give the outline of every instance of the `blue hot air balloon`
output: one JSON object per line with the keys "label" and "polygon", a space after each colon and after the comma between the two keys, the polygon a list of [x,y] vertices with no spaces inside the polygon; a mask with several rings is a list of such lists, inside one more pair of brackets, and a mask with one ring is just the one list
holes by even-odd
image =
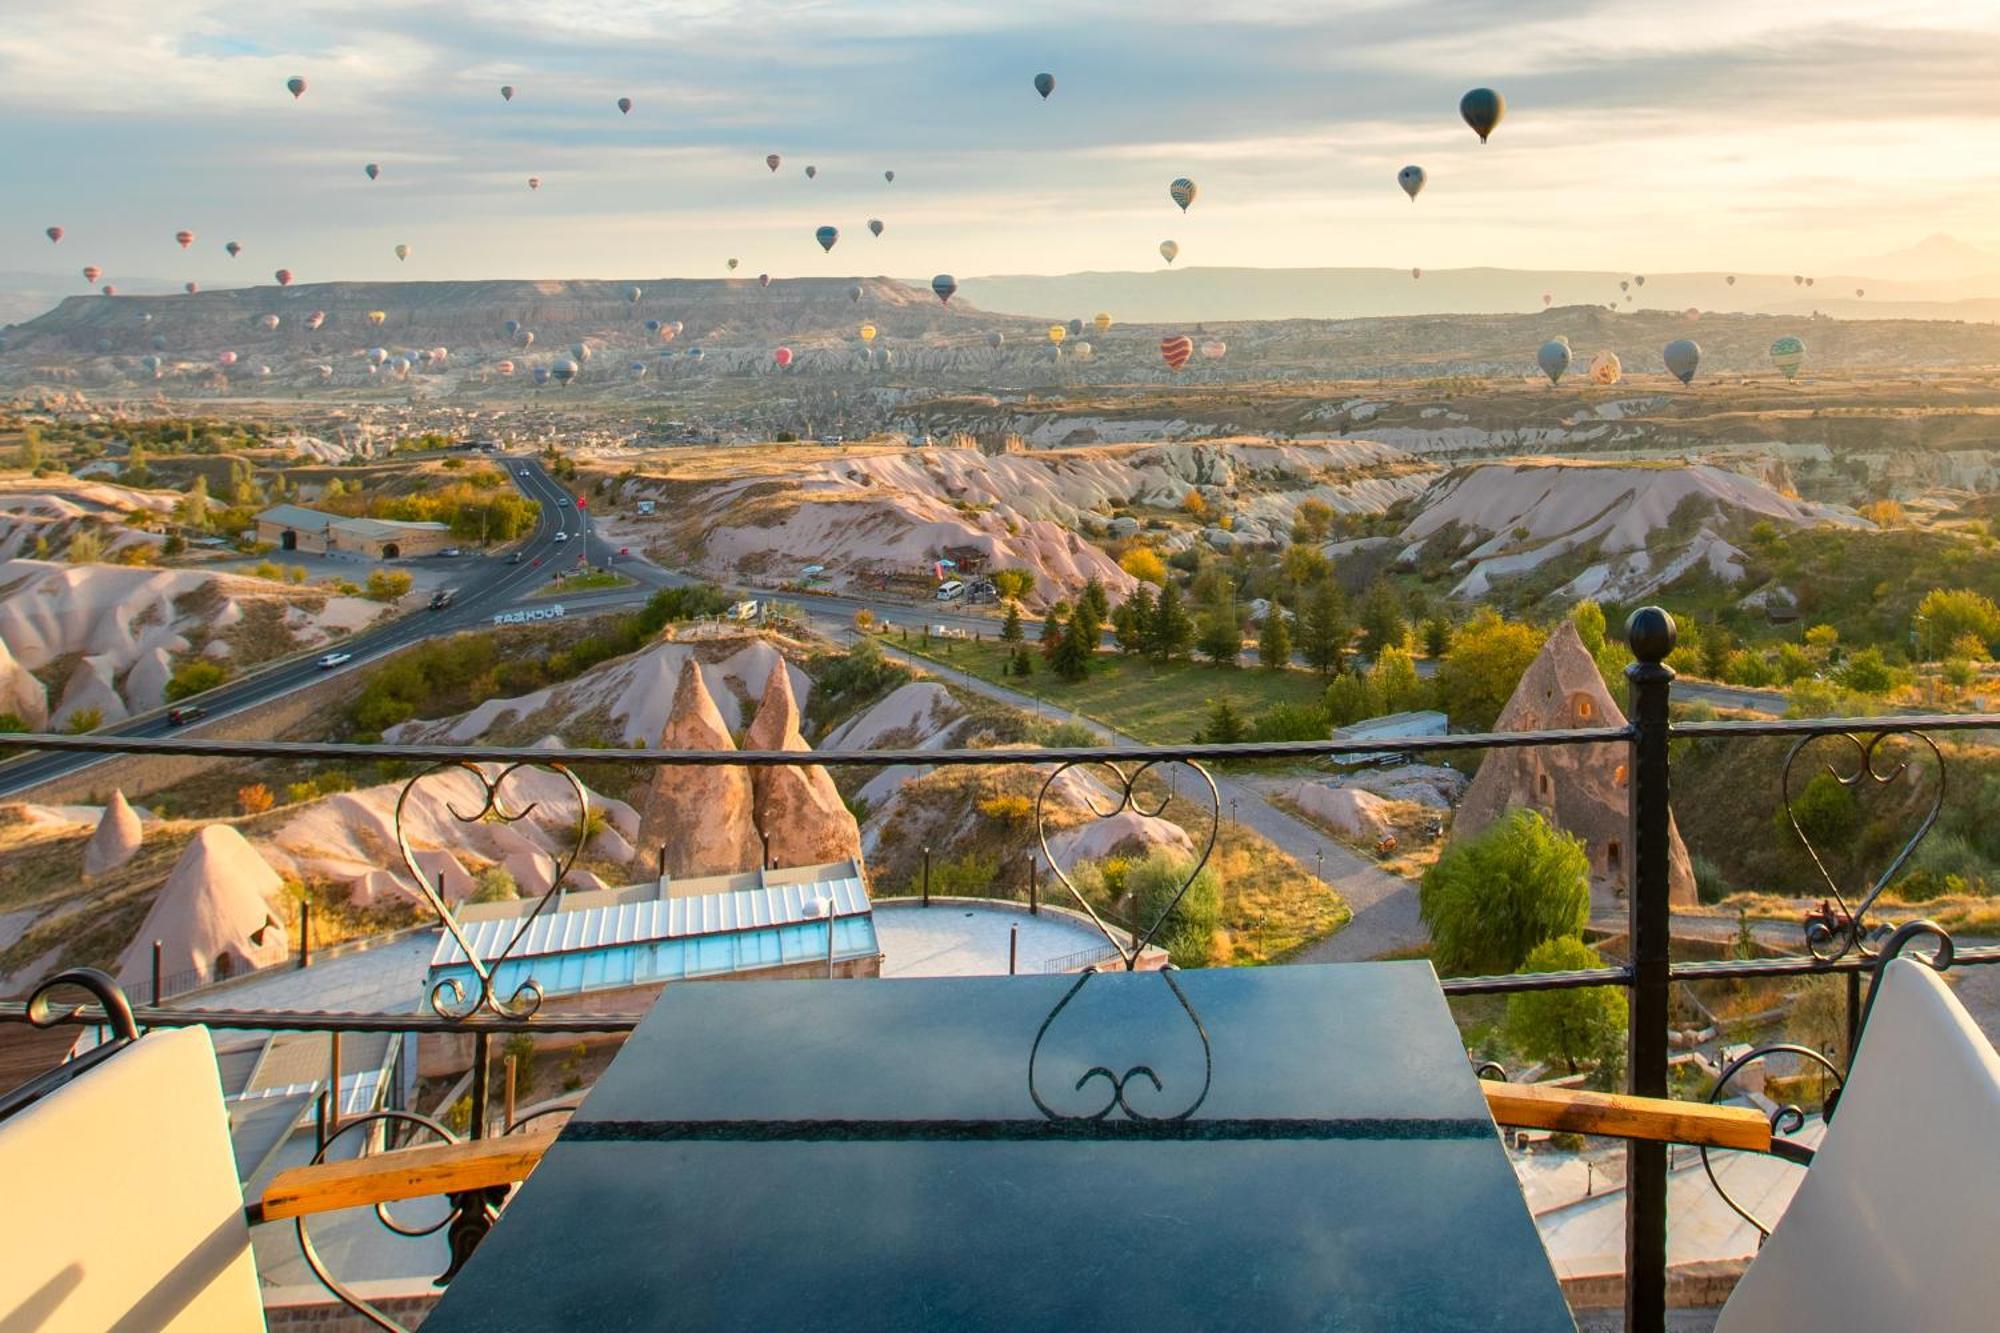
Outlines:
{"label": "blue hot air balloon", "polygon": [[1045,72],[1036,74],[1033,81],[1033,86],[1045,101],[1055,89],[1055,78],[1050,74]]}
{"label": "blue hot air balloon", "polygon": [[957,288],[956,278],[947,273],[940,273],[933,278],[932,289],[942,303],[948,303]]}
{"label": "blue hot air balloon", "polygon": [[816,229],[815,236],[824,251],[830,252],[839,238],[839,232],[836,227],[829,225],[823,225]]}
{"label": "blue hot air balloon", "polygon": [[532,374],[534,381],[537,385],[545,385],[550,377],[550,370],[546,367],[534,367]]}
{"label": "blue hot air balloon", "polygon": [[658,334],[662,326],[661,320],[656,319],[649,319],[645,321],[645,326],[650,334]]}
{"label": "blue hot air balloon", "polygon": [[1505,115],[1505,100],[1497,91],[1484,87],[1471,90],[1462,97],[1460,105],[1461,116],[1484,143]]}
{"label": "blue hot air balloon", "polygon": [[507,335],[511,338],[517,335],[520,331],[521,325],[518,320],[510,319],[505,321],[504,328]]}

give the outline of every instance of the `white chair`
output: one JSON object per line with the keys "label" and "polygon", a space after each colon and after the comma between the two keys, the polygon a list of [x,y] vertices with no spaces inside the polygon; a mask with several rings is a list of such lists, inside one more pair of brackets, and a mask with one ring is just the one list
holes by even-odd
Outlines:
{"label": "white chair", "polygon": [[1717,1333],[1784,1333],[1788,1330],[1872,1329],[1983,1330],[2000,1327],[2000,1267],[1991,1254],[2000,1226],[2000,1057],[1937,973],[1922,961],[1902,957],[1885,963],[1850,1074],[1821,1146],[1782,1219],[1733,1292],[1716,1325]]}

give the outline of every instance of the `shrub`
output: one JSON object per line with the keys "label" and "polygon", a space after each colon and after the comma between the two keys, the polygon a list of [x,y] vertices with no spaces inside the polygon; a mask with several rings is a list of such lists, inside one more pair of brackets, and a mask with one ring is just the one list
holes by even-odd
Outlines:
{"label": "shrub", "polygon": [[1248,738],[1254,741],[1308,741],[1325,740],[1331,732],[1332,724],[1328,713],[1321,707],[1291,703],[1279,703],[1271,706],[1258,715],[1251,726]]}
{"label": "shrub", "polygon": [[165,701],[173,702],[205,692],[222,684],[228,679],[228,670],[223,664],[206,659],[194,659],[184,662],[175,668],[164,689]]}
{"label": "shrub", "polygon": [[518,887],[511,873],[502,866],[496,864],[485,867],[475,877],[475,886],[469,900],[475,903],[487,903],[511,901],[519,897]]}
{"label": "shrub", "polygon": [[1132,548],[1121,557],[1119,563],[1121,568],[1132,577],[1157,586],[1164,585],[1167,575],[1166,568],[1159,555],[1150,548],[1141,546]]}
{"label": "shrub", "polygon": [[[1583,988],[1521,992],[1508,996],[1505,1023],[1508,1040],[1526,1057],[1549,1064],[1564,1063],[1568,1073],[1576,1074],[1581,1066],[1617,1061],[1627,1027],[1627,1002],[1617,987]],[[1522,972],[1579,971],[1603,967],[1603,959],[1578,938],[1562,937],[1545,940],[1527,954]]]}
{"label": "shrub", "polygon": [[377,570],[370,573],[366,585],[366,595],[369,599],[385,603],[394,603],[409,592],[413,581],[411,575],[404,571]]}
{"label": "shrub", "polygon": [[1098,746],[1103,743],[1101,737],[1086,724],[1072,720],[1057,723],[1048,729],[1040,740],[1043,746],[1050,748],[1084,748]]}
{"label": "shrub", "polygon": [[984,817],[1005,823],[1023,823],[1031,817],[1034,809],[1034,800],[1024,794],[1012,793],[1001,793],[984,798],[977,802],[977,808]]}
{"label": "shrub", "polygon": [[[1212,961],[1216,931],[1221,921],[1221,890],[1213,869],[1205,866],[1194,877],[1154,940],[1167,949],[1174,965],[1182,967],[1202,967]],[[1124,872],[1124,886],[1135,936],[1143,934],[1179,892],[1194,865],[1187,857],[1156,847],[1145,859],[1130,864]]]}
{"label": "shrub", "polygon": [[102,716],[100,710],[93,708],[79,708],[70,715],[65,728],[70,734],[85,734],[96,730],[102,723]]}
{"label": "shrub", "polygon": [[275,797],[264,783],[254,783],[238,788],[236,795],[237,805],[240,812],[245,815],[256,815],[264,813],[272,809],[275,803]]}
{"label": "shrub", "polygon": [[1579,935],[1589,912],[1589,860],[1580,839],[1554,828],[1532,810],[1514,809],[1476,836],[1452,843],[1422,878],[1419,897],[1420,914],[1433,939],[1433,959],[1444,972],[1503,973],[1518,970],[1533,949],[1547,940]]}
{"label": "shrub", "polygon": [[1691,866],[1699,901],[1704,904],[1712,904],[1718,902],[1732,891],[1730,886],[1722,872],[1711,858],[1696,852],[1690,856]]}

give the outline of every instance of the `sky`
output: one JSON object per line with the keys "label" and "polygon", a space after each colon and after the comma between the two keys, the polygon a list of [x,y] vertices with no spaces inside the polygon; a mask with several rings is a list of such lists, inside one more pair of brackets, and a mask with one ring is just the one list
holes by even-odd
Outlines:
{"label": "sky", "polygon": [[[1828,0],[1780,7],[1733,0],[1588,0],[1560,8],[1502,0],[1213,0],[1206,4],[1025,0],[748,0],[6,0],[0,45],[0,270],[67,275],[93,263],[131,290],[263,283],[282,265],[301,280],[722,276],[726,258],[774,276],[1042,273],[1159,268],[1158,243],[1176,239],[1185,265],[1581,268],[1822,272],[1940,231],[2000,251],[2000,0]],[[1484,84],[1507,96],[1507,120],[1483,146],[1456,113],[1460,93]],[[1424,166],[1430,183],[1413,205],[1394,182],[1406,162]],[[1201,190],[1184,216],[1166,190],[1181,175]],[[812,237],[821,224],[841,229],[830,255]],[[1040,70],[1058,80],[1046,102],[1031,87]],[[296,102],[283,85],[295,73],[311,85]]]}

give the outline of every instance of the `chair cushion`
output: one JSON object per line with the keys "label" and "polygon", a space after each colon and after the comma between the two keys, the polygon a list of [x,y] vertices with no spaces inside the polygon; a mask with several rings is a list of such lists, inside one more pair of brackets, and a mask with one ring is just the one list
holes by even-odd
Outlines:
{"label": "chair cushion", "polygon": [[153,1032],[0,1124],[0,1330],[33,1329],[41,1333],[100,1333],[110,1330],[260,1331],[264,1326],[261,1299],[234,1164],[214,1051],[205,1028]]}
{"label": "chair cushion", "polygon": [[1920,961],[1899,959],[1888,962],[1849,1079],[1818,1154],[1781,1220],[1730,1298],[1716,1326],[1719,1333],[1844,1329],[1989,1329],[2000,1318],[2000,1265],[1992,1261],[1993,1238],[2000,1233],[2000,1057],[1937,973]]}

